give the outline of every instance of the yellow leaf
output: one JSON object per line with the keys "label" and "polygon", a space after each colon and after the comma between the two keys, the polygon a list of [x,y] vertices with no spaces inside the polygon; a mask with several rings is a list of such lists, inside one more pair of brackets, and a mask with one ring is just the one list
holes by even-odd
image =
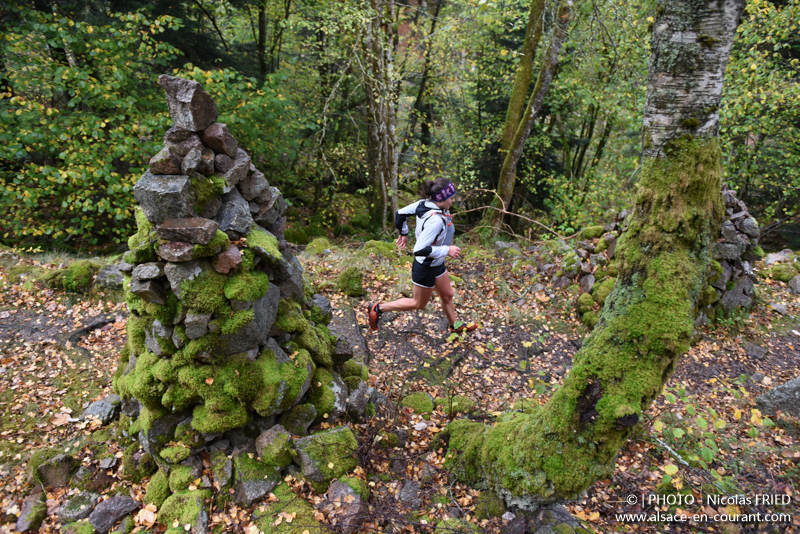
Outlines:
{"label": "yellow leaf", "polygon": [[335,464],[332,462],[331,462],[327,464],[327,466],[329,469],[333,469]]}
{"label": "yellow leaf", "polygon": [[523,347],[528,348],[530,348],[532,346],[532,342],[528,341],[526,341],[522,343]]}
{"label": "yellow leaf", "polygon": [[741,412],[737,407],[734,412],[734,417],[737,421],[742,419],[742,414]]}
{"label": "yellow leaf", "polygon": [[482,355],[483,355],[485,351],[483,347],[477,347],[476,350]]}
{"label": "yellow leaf", "polygon": [[600,517],[600,513],[598,512],[591,512],[588,517],[589,521],[597,521]]}
{"label": "yellow leaf", "polygon": [[673,464],[669,464],[665,466],[664,465],[663,471],[668,475],[673,475],[677,474],[678,470],[678,467]]}
{"label": "yellow leaf", "polygon": [[92,26],[88,26],[87,28],[87,32],[91,34],[92,32],[93,34],[93,28]]}
{"label": "yellow leaf", "polygon": [[661,432],[663,429],[663,423],[660,421],[656,421],[653,426],[654,428],[657,432]]}

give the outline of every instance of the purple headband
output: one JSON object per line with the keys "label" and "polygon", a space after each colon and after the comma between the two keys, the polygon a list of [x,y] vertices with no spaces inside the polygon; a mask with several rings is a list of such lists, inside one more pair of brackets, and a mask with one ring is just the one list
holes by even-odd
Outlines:
{"label": "purple headband", "polygon": [[431,200],[435,202],[441,202],[455,195],[456,191],[455,185],[450,181],[447,185],[436,193],[431,196]]}

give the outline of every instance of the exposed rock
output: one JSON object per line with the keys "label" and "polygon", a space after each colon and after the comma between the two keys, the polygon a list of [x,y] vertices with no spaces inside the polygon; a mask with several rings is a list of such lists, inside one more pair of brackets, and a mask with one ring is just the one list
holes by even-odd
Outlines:
{"label": "exposed rock", "polygon": [[139,202],[148,221],[154,224],[161,224],[168,219],[192,216],[194,207],[194,195],[191,188],[191,181],[188,176],[180,175],[165,175],[157,176],[147,170],[133,188],[135,198]]}
{"label": "exposed rock", "polygon": [[153,280],[149,280],[143,281],[133,280],[130,285],[131,293],[146,301],[161,305],[166,305],[166,296],[163,287],[157,282]]}
{"label": "exposed rock", "polygon": [[771,266],[777,263],[789,261],[792,253],[791,249],[785,249],[779,252],[768,254],[764,260],[764,266]]}
{"label": "exposed rock", "polygon": [[164,262],[149,262],[137,265],[132,272],[132,279],[141,281],[155,279],[164,276]]}
{"label": "exposed rock", "polygon": [[47,515],[47,506],[45,502],[45,494],[40,491],[27,497],[23,501],[19,515],[16,522],[16,531],[23,532],[38,532],[40,526]]}
{"label": "exposed rock", "polygon": [[337,514],[338,524],[345,533],[355,532],[363,522],[368,511],[368,507],[362,498],[360,494],[347,484],[339,481],[334,481],[330,486],[327,493],[328,498],[337,508],[341,507],[341,511]]}
{"label": "exposed rock", "polygon": [[745,250],[745,246],[740,243],[714,243],[712,247],[712,257],[717,260],[737,260]]}
{"label": "exposed rock", "polygon": [[84,491],[69,500],[58,509],[58,516],[62,523],[69,523],[81,520],[89,517],[100,498],[98,494],[90,492]]}
{"label": "exposed rock", "polygon": [[98,504],[89,517],[89,521],[100,534],[105,534],[112,528],[114,524],[127,515],[139,509],[139,503],[129,496],[125,495],[116,495]]}
{"label": "exposed rock", "polygon": [[202,150],[196,148],[192,148],[183,159],[181,165],[180,174],[187,175],[191,175],[197,171],[202,161]]}
{"label": "exposed rock", "polygon": [[124,281],[122,273],[118,265],[107,265],[100,269],[97,274],[95,280],[95,284],[98,286],[111,289],[121,289]]}
{"label": "exposed rock", "polygon": [[294,453],[291,435],[280,425],[276,425],[262,432],[257,439],[255,445],[259,457],[266,462],[274,466],[282,468],[291,464]]}
{"label": "exposed rock", "polygon": [[81,415],[81,419],[85,420],[90,417],[99,420],[102,425],[106,425],[115,419],[119,414],[121,402],[121,398],[115,394],[110,394],[107,396],[94,402],[87,407]]}
{"label": "exposed rock", "polygon": [[159,78],[159,83],[165,91],[170,114],[176,126],[185,130],[196,131],[204,130],[210,126],[216,121],[218,114],[217,105],[204,89],[201,84],[195,81],[162,74]]}
{"label": "exposed rock", "polygon": [[182,165],[181,158],[170,146],[164,146],[157,154],[150,159],[149,164],[149,169],[152,174],[157,175],[177,175],[181,174],[181,169]]}
{"label": "exposed rock", "polygon": [[355,420],[359,422],[365,413],[370,399],[369,387],[365,381],[360,380],[357,389],[349,391],[347,399],[347,413]]}
{"label": "exposed rock", "polygon": [[199,164],[197,168],[197,172],[207,177],[213,175],[215,171],[215,155],[214,151],[207,148],[204,148],[201,152],[201,158]]}
{"label": "exposed rock", "polygon": [[781,315],[787,315],[788,313],[788,309],[786,305],[785,304],[777,303],[772,303],[768,306]]}
{"label": "exposed rock", "polygon": [[313,404],[302,404],[296,406],[287,412],[283,413],[280,418],[280,424],[288,431],[295,435],[304,436],[308,434],[308,429],[317,417],[317,412]]}
{"label": "exposed rock", "polygon": [[271,199],[272,193],[268,182],[262,173],[256,170],[250,173],[239,182],[238,186],[243,197],[249,201],[254,201],[259,205],[268,203]]}
{"label": "exposed rock", "polygon": [[188,416],[184,413],[173,413],[161,417],[155,420],[147,431],[143,429],[139,432],[138,440],[143,450],[152,456],[157,457],[161,447],[173,439],[175,430],[179,423]]}
{"label": "exposed rock", "polygon": [[788,283],[790,289],[792,294],[796,295],[800,295],[800,274],[791,279]]}
{"label": "exposed rock", "polygon": [[317,492],[321,493],[327,490],[330,481],[343,475],[357,466],[353,453],[357,450],[358,444],[349,426],[316,433],[310,436],[297,439],[295,443],[298,453],[293,460],[299,465],[303,475]]}
{"label": "exposed rock", "polygon": [[233,159],[225,154],[215,154],[215,172],[222,174],[227,173],[233,166]]}
{"label": "exposed rock", "polygon": [[233,461],[226,455],[225,450],[229,446],[222,447],[222,443],[218,443],[214,445],[218,448],[211,455],[211,465],[214,482],[218,484],[220,488],[224,488],[232,484],[234,468]]}
{"label": "exposed rock", "polygon": [[202,153],[205,149],[205,148],[197,135],[193,134],[178,143],[168,143],[167,146],[175,153],[182,157],[186,156],[193,150],[198,150]]}
{"label": "exposed rock", "polygon": [[396,500],[404,503],[412,509],[416,509],[420,507],[422,503],[421,496],[421,490],[419,482],[412,480],[408,480],[403,485],[400,491],[396,496]]}
{"label": "exposed rock", "polygon": [[216,217],[220,229],[224,232],[232,239],[236,240],[248,234],[254,222],[249,210],[249,204],[235,188],[222,197],[222,205]]}
{"label": "exposed rock", "polygon": [[[328,321],[329,322],[332,318],[333,312],[331,304],[329,300],[324,296],[320,294],[313,294],[311,301],[311,305],[319,308],[324,321]],[[352,351],[351,354],[352,357]]]}
{"label": "exposed rock", "polygon": [[[498,241],[494,243],[495,257],[503,257],[509,255],[521,255],[521,248],[517,243],[513,242],[506,242]],[[507,252],[510,250],[516,251],[516,253],[512,252]]]}
{"label": "exposed rock", "polygon": [[767,349],[758,345],[754,343],[747,343],[744,348],[747,355],[749,357],[756,360],[762,360],[767,355],[768,351]]}
{"label": "exposed rock", "polygon": [[48,489],[67,487],[74,471],[78,468],[78,462],[74,457],[64,454],[60,454],[38,466],[37,471],[43,486]]}
{"label": "exposed rock", "polygon": [[227,125],[220,123],[215,123],[203,130],[199,135],[203,143],[218,153],[222,153],[232,158],[237,156],[238,143],[230,133]]}
{"label": "exposed rock", "polygon": [[194,246],[190,243],[180,241],[176,241],[160,245],[158,249],[158,255],[164,259],[171,262],[184,262],[196,259],[194,253]]}
{"label": "exposed rock", "polygon": [[237,185],[240,181],[246,177],[251,164],[250,158],[245,151],[240,148],[237,151],[236,157],[232,161],[233,165],[224,175],[226,179],[231,186]]}
{"label": "exposed rock", "polygon": [[237,246],[231,243],[226,250],[216,255],[212,262],[212,266],[218,273],[226,274],[240,265],[242,261],[242,256]]}
{"label": "exposed rock", "polygon": [[239,454],[234,453],[233,459],[235,466],[234,476],[235,478],[233,499],[239,506],[248,507],[264,497],[277,486],[280,481],[279,474],[271,466],[250,457],[247,453]]}
{"label": "exposed rock", "polygon": [[733,269],[729,262],[723,260],[719,262],[723,272],[716,278],[712,280],[711,285],[723,291],[726,290],[727,283],[730,280],[733,273]]}
{"label": "exposed rock", "polygon": [[725,292],[720,301],[723,308],[727,313],[737,308],[744,308],[749,307],[752,303],[753,287],[753,283],[751,279],[747,277],[743,277],[739,281],[733,288]]}
{"label": "exposed rock", "polygon": [[742,231],[747,235],[752,238],[758,238],[760,235],[760,229],[756,221],[753,217],[748,217],[742,221]]}
{"label": "exposed rock", "polygon": [[172,241],[182,241],[197,244],[208,244],[215,235],[220,225],[216,221],[209,219],[198,217],[188,217],[190,218],[172,219],[168,219],[157,228],[157,233],[161,239]]}
{"label": "exposed rock", "polygon": [[775,415],[779,410],[790,415],[795,418],[800,417],[800,377],[799,377],[782,384],[767,392],[756,400],[756,404],[763,413],[771,415]]}
{"label": "exposed rock", "polygon": [[196,135],[193,131],[184,129],[174,124],[165,134],[164,138],[165,144],[177,144],[185,140]]}
{"label": "exposed rock", "polygon": [[579,283],[582,292],[587,293],[591,292],[593,286],[595,282],[595,277],[591,274],[586,274],[580,278]]}

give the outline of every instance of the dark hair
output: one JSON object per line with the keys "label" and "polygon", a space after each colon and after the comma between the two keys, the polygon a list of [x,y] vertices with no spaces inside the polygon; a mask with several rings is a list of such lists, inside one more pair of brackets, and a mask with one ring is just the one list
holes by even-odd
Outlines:
{"label": "dark hair", "polygon": [[447,186],[450,182],[449,178],[440,177],[433,181],[426,181],[421,184],[419,191],[419,193],[422,198],[429,198],[439,191]]}

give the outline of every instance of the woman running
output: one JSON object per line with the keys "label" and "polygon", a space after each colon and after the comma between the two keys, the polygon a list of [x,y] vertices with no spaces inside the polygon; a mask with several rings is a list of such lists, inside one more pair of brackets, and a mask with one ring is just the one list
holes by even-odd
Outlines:
{"label": "woman running", "polygon": [[402,311],[425,308],[435,288],[442,301],[442,307],[447,318],[450,331],[459,333],[472,331],[478,328],[476,324],[462,325],[456,328],[456,314],[453,299],[454,294],[444,262],[446,256],[458,258],[461,252],[461,248],[451,245],[454,233],[454,228],[449,210],[455,199],[456,191],[455,185],[445,178],[424,182],[420,188],[420,195],[424,198],[396,212],[395,225],[400,234],[396,242],[398,248],[404,249],[408,242],[408,227],[406,221],[411,215],[416,215],[417,221],[415,232],[416,240],[412,270],[413,298],[403,298],[387,303],[371,303],[368,308],[368,322],[371,330],[377,330],[381,313],[389,311]]}

